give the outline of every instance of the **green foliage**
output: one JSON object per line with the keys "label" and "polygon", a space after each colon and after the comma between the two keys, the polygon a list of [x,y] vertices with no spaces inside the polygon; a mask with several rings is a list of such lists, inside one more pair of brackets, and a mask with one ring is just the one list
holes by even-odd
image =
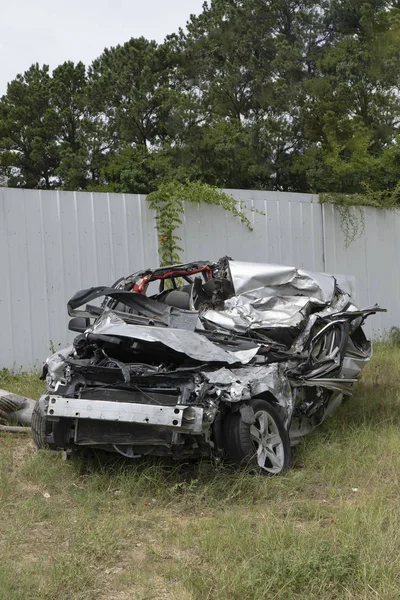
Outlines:
{"label": "green foliage", "polygon": [[251,223],[243,210],[243,203],[238,203],[233,197],[214,187],[200,182],[184,182],[172,181],[160,185],[156,191],[150,193],[147,197],[150,208],[156,211],[156,223],[159,239],[159,251],[161,259],[161,266],[168,265],[180,262],[179,252],[183,252],[183,248],[178,245],[181,239],[176,233],[177,228],[182,224],[182,217],[184,210],[184,202],[195,203],[199,204],[203,202],[210,205],[220,206],[241,221],[248,229],[252,230]]}
{"label": "green foliage", "polygon": [[47,66],[41,68],[36,63],[22,76],[20,75],[9,85],[7,95],[0,104],[0,164],[2,171],[9,179],[9,185],[13,187],[51,187],[50,179],[59,161],[59,148],[56,142],[57,122],[57,116],[51,105],[50,78]]}
{"label": "green foliage", "polygon": [[388,338],[389,343],[394,346],[399,347],[400,347],[400,328],[398,327],[392,327],[390,330]]}
{"label": "green foliage", "polygon": [[90,65],[88,76],[88,93],[92,109],[106,118],[109,137],[116,136],[120,144],[125,143],[138,145],[156,144],[165,136],[170,113],[174,104],[174,94],[169,85],[168,55],[163,46],[159,46],[154,42],[141,38],[133,38],[123,45],[104,50],[103,54]]}
{"label": "green foliage", "polygon": [[[398,598],[400,565],[400,514],[397,502],[400,494],[400,348],[376,343],[374,354],[352,396],[322,426],[293,449],[294,465],[288,474],[276,477],[258,477],[228,465],[212,465],[209,460],[178,462],[148,457],[133,462],[99,451],[64,462],[59,454],[35,450],[27,437],[0,432],[0,532],[2,552],[0,571],[0,600],[96,600],[108,598],[147,600],[160,598],[226,600],[351,600],[371,599],[394,600]],[[0,387],[31,397],[37,380],[22,374],[12,379],[0,371]]]}
{"label": "green foliage", "polygon": [[[48,67],[35,65],[10,83],[6,94],[0,101],[0,180],[10,186],[145,193],[152,193],[165,181],[197,181],[219,188],[258,189],[353,195],[364,195],[366,186],[385,197],[393,193],[400,179],[400,148],[398,130],[400,119],[400,10],[397,4],[382,0],[320,0],[277,0],[267,6],[265,0],[214,0],[204,5],[201,14],[190,17],[186,29],[168,36],[162,45],[141,37],[105,50],[90,66],[66,62],[50,73]],[[346,222],[351,222],[347,205],[341,210]]]}
{"label": "green foliage", "polygon": [[46,384],[39,379],[39,368],[30,372],[22,372],[22,367],[20,371],[11,371],[5,368],[0,369],[0,388],[17,394],[26,396],[37,400],[45,390]]}
{"label": "green foliage", "polygon": [[356,194],[348,194],[328,193],[320,194],[319,199],[321,203],[330,203],[335,205],[339,212],[341,228],[344,234],[346,249],[354,241],[364,233],[365,227],[365,220],[364,207],[369,207],[394,211],[400,211],[400,181],[393,190],[387,191],[376,191],[372,189],[368,185],[364,185],[364,193]]}

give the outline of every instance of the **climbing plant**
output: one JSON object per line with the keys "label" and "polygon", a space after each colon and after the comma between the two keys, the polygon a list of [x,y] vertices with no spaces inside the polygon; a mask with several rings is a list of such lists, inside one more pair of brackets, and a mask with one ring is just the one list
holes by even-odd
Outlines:
{"label": "climbing plant", "polygon": [[391,190],[375,191],[369,185],[364,185],[364,193],[353,194],[327,193],[320,194],[319,199],[321,203],[329,203],[333,204],[337,207],[339,215],[341,228],[344,235],[346,248],[364,233],[365,227],[365,207],[370,207],[395,211],[400,210],[400,182]]}
{"label": "climbing plant", "polygon": [[[182,223],[182,218],[184,210],[184,202],[213,205],[220,206],[237,218],[251,231],[253,229],[250,221],[244,211],[244,202],[235,200],[232,196],[215,187],[197,181],[189,182],[170,181],[160,185],[157,190],[147,195],[148,204],[156,213],[156,224],[159,240],[159,249],[161,266],[181,262],[180,254],[184,250],[180,245],[181,239],[176,231]],[[260,212],[251,207],[249,211]]]}

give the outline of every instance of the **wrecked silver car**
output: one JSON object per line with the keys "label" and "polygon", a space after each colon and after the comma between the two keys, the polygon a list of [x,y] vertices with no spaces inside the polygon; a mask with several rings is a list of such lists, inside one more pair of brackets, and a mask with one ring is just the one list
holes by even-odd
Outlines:
{"label": "wrecked silver car", "polygon": [[[276,474],[290,468],[291,445],[325,420],[350,392],[362,369],[371,357],[371,346],[361,327],[368,316],[382,310],[377,306],[359,310],[351,298],[351,280],[279,265],[238,262],[225,257],[216,262],[196,262],[142,271],[119,280],[111,287],[98,287],[78,292],[69,302],[70,329],[79,333],[72,345],[47,358],[42,377],[47,381],[47,391],[36,404],[32,417],[32,434],[37,447],[72,449],[86,447],[99,448],[133,458],[152,455],[180,458],[214,454],[233,462],[250,464],[264,472]],[[92,303],[103,298],[101,305]]]}

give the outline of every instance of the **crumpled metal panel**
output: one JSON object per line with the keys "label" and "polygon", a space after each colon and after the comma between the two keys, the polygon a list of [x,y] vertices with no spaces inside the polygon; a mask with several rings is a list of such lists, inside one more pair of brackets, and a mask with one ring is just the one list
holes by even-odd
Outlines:
{"label": "crumpled metal panel", "polygon": [[332,276],[322,273],[315,273],[289,266],[259,263],[252,263],[237,261],[228,261],[232,280],[236,296],[257,289],[264,288],[263,297],[274,296],[294,296],[301,295],[306,296],[324,304],[331,302],[334,296],[335,282]]}
{"label": "crumpled metal panel", "polygon": [[221,327],[241,333],[245,333],[248,329],[282,327],[292,327],[301,325],[309,313],[313,304],[309,298],[302,296],[286,298],[282,297],[273,297],[259,298],[253,301],[249,301],[247,295],[237,296],[225,301],[225,311],[208,310],[202,317],[211,323]]}
{"label": "crumpled metal panel", "polygon": [[65,348],[64,348],[49,356],[46,360],[49,375],[54,379],[58,380],[62,378],[65,366],[65,359],[72,353],[73,349],[73,345],[71,345]]}
{"label": "crumpled metal panel", "polygon": [[362,355],[360,352],[360,356],[356,356],[348,354],[343,360],[342,367],[340,375],[345,378],[358,378],[359,374],[370,360],[371,359],[372,351],[367,354]]}
{"label": "crumpled metal panel", "polygon": [[350,276],[341,274],[334,274],[337,284],[343,293],[347,294],[356,300],[356,281],[354,276]]}
{"label": "crumpled metal panel", "polygon": [[268,365],[253,366],[236,368],[232,369],[222,368],[216,371],[203,371],[202,374],[210,383],[215,385],[226,392],[224,399],[233,402],[250,399],[266,392],[270,392],[285,410],[289,420],[293,412],[294,402],[291,387],[287,378],[284,373],[286,367],[281,363],[273,363]]}
{"label": "crumpled metal panel", "polygon": [[202,362],[220,362],[228,364],[233,364],[238,363],[247,364],[257,352],[257,347],[248,350],[236,352],[226,351],[210,341],[204,336],[195,332],[181,329],[163,328],[157,328],[150,326],[133,325],[127,324],[110,310],[106,310],[93,327],[93,333],[126,337],[136,340],[148,342],[158,342],[178,352],[185,354],[189,357]]}
{"label": "crumpled metal panel", "polygon": [[321,273],[315,273],[287,266],[229,261],[229,265],[232,281],[236,295],[225,301],[223,310],[207,310],[203,316],[205,320],[215,325],[240,333],[244,333],[250,329],[267,328],[297,327],[303,324],[314,307],[323,308],[334,300],[335,280],[332,276]]}
{"label": "crumpled metal panel", "polygon": [[36,401],[30,398],[15,394],[6,390],[0,389],[0,425],[2,422],[9,423],[17,423],[21,425],[30,425],[32,414]]}

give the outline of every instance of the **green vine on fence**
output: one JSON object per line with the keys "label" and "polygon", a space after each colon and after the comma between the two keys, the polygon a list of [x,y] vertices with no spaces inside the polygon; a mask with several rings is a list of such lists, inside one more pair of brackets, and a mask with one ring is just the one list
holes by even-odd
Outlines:
{"label": "green vine on fence", "polygon": [[376,191],[366,184],[364,193],[353,194],[333,193],[326,193],[320,194],[319,199],[321,203],[328,203],[333,204],[337,207],[339,215],[341,229],[344,235],[346,250],[350,244],[363,235],[365,230],[365,207],[369,207],[394,211],[400,210],[400,181],[396,187],[391,190]]}
{"label": "green vine on fence", "polygon": [[[246,204],[242,201],[238,201],[228,194],[212,186],[199,182],[180,182],[173,181],[159,185],[157,190],[148,194],[147,198],[150,208],[156,211],[156,224],[159,240],[159,252],[162,266],[181,262],[180,253],[185,250],[180,246],[181,238],[176,232],[181,224],[184,211],[184,202],[188,202],[198,204],[202,203],[219,206],[239,219],[241,223],[251,231],[253,230],[251,222],[244,211]],[[249,211],[264,214],[250,206]]]}
{"label": "green vine on fence", "polygon": [[[199,182],[186,182],[172,181],[160,184],[157,190],[148,194],[147,198],[150,208],[156,212],[156,226],[158,230],[160,262],[161,266],[181,262],[180,253],[185,252],[180,244],[182,240],[177,231],[181,224],[184,211],[184,203],[206,204],[219,206],[233,215],[249,230],[254,230],[251,223],[244,209],[264,215],[262,211],[246,206],[244,201],[238,201],[230,195],[215,187]],[[357,239],[362,236],[365,230],[365,207],[370,207],[395,211],[400,210],[400,181],[393,190],[375,191],[369,185],[364,186],[364,192],[355,194],[331,193],[320,194],[320,202],[333,204],[337,207],[346,248]]]}

